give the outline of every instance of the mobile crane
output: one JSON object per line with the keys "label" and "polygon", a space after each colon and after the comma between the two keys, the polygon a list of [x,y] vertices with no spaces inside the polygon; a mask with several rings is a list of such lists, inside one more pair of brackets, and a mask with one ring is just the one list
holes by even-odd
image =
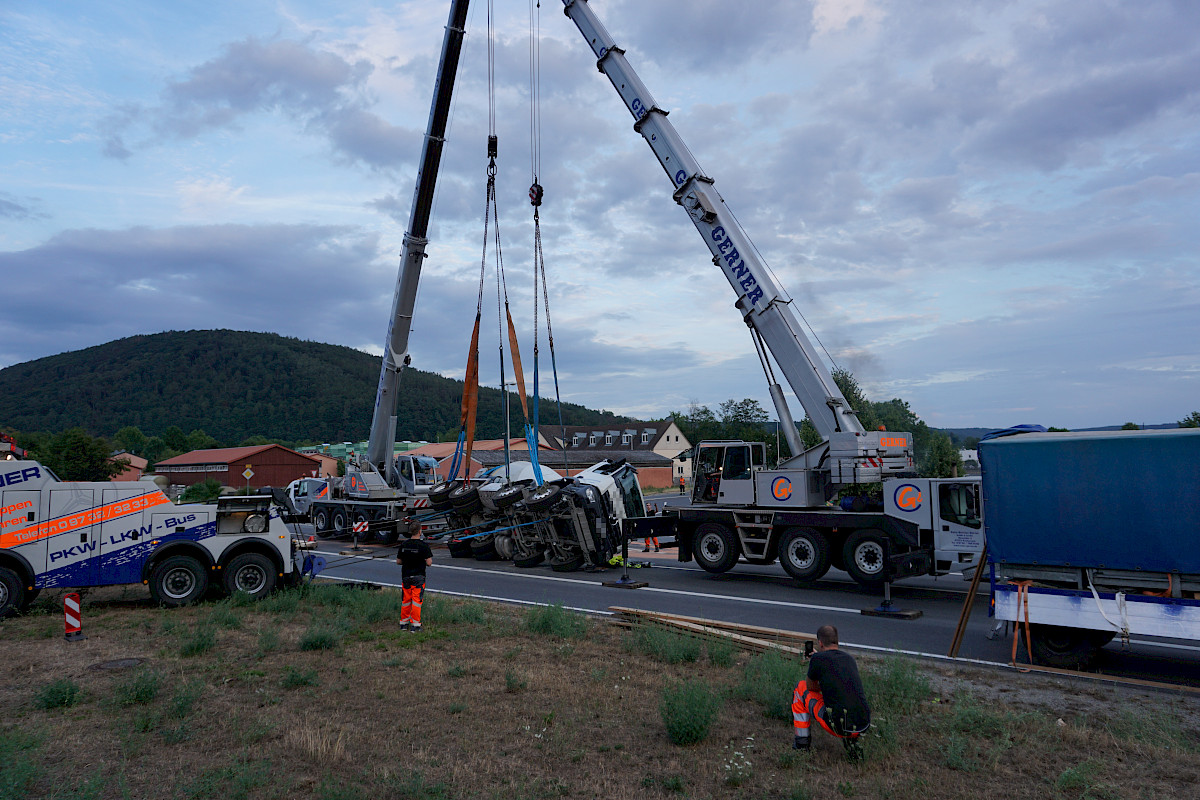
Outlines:
{"label": "mobile crane", "polygon": [[469,0],[453,0],[447,22],[419,169],[383,353],[379,380],[366,454],[348,461],[340,498],[329,492],[311,502],[309,511],[318,535],[345,535],[353,523],[367,523],[372,537],[384,543],[394,542],[413,510],[429,508],[428,491],[439,482],[435,459],[393,453],[397,422],[396,414],[402,369],[411,363],[408,344],[420,275],[426,252],[428,228],[455,79],[465,31]]}
{"label": "mobile crane", "polygon": [[[595,54],[597,67],[610,81],[634,119],[634,130],[642,135],[672,183],[675,201],[685,209],[738,298],[735,304],[751,332],[792,457],[775,468],[766,466],[764,445],[745,442],[701,442],[696,449],[695,483],[689,506],[668,508],[668,516],[654,521],[666,534],[668,527],[678,537],[680,560],[694,559],[706,570],[719,573],[731,569],[742,555],[752,563],[771,563],[778,557],[790,575],[807,583],[821,578],[832,564],[846,569],[858,583],[874,588],[895,577],[949,572],[952,568],[976,565],[983,545],[978,481],[909,478],[914,468],[911,433],[866,431],[804,333],[799,314],[716,189],[613,39],[585,0],[562,0],[566,16],[573,21]],[[770,362],[772,356],[823,441],[805,450]],[[882,497],[844,509],[827,505],[843,487],[882,483]],[[655,526],[640,522],[639,533]]]}

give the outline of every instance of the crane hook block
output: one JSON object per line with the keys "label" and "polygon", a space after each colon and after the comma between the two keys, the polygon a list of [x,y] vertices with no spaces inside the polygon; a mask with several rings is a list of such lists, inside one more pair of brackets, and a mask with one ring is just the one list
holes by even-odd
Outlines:
{"label": "crane hook block", "polygon": [[488,157],[493,159],[498,156],[498,137],[495,135],[488,135]]}
{"label": "crane hook block", "polygon": [[530,204],[536,207],[542,205],[543,193],[543,187],[539,184],[535,182],[531,186],[529,190]]}

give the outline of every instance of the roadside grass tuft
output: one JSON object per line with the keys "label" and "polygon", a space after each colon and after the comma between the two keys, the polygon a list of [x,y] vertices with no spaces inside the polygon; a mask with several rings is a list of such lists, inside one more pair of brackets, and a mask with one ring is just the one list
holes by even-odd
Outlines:
{"label": "roadside grass tuft", "polygon": [[195,709],[196,704],[204,694],[205,686],[203,682],[197,679],[193,679],[177,688],[170,702],[170,710],[173,717],[182,718],[190,715]]}
{"label": "roadside grass tuft", "polygon": [[660,713],[669,738],[674,744],[681,745],[697,744],[707,738],[711,727],[721,709],[722,703],[721,695],[704,680],[688,680],[665,687],[661,694]]}
{"label": "roadside grass tuft", "polygon": [[38,691],[34,699],[34,706],[43,710],[49,710],[57,708],[68,708],[80,701],[82,692],[78,684],[71,680],[63,678],[48,684]]}
{"label": "roadside grass tuft", "polygon": [[316,621],[301,636],[297,645],[301,651],[337,650],[340,646],[345,633],[344,626],[331,621]]}
{"label": "roadside grass tuft", "polygon": [[561,604],[532,607],[525,614],[526,628],[532,633],[557,637],[579,639],[584,637],[588,630],[588,621],[584,615],[565,610]]}
{"label": "roadside grass tuft", "polygon": [[180,648],[180,655],[184,657],[191,657],[203,654],[213,649],[217,642],[215,630],[205,623],[200,623],[191,631],[189,636],[184,640]]}
{"label": "roadside grass tuft", "polygon": [[523,690],[527,688],[527,680],[516,673],[512,670],[507,670],[505,676],[506,692],[511,693],[515,693]]}
{"label": "roadside grass tuft", "polygon": [[286,689],[307,686],[318,686],[320,682],[316,669],[301,670],[289,665],[285,667],[284,675],[281,680],[281,686]]}
{"label": "roadside grass tuft", "polygon": [[431,783],[426,781],[421,772],[414,771],[403,777],[391,776],[385,782],[386,796],[400,800],[450,800],[453,796],[449,786],[442,782]]}
{"label": "roadside grass tuft", "polygon": [[112,700],[116,705],[125,707],[129,706],[149,704],[157,698],[162,682],[161,675],[156,671],[146,668],[140,668],[128,676],[116,682],[111,696]]}
{"label": "roadside grass tuft", "polygon": [[1195,753],[1200,751],[1197,740],[1188,736],[1186,732],[1187,726],[1175,711],[1159,708],[1150,713],[1133,711],[1123,707],[1116,715],[1102,723],[1105,730],[1117,740],[1149,747],[1155,749],[1175,750],[1184,753]]}
{"label": "roadside grass tuft", "polygon": [[186,800],[247,800],[255,790],[267,785],[271,779],[271,775],[268,761],[248,761],[244,753],[236,762],[228,766],[204,770],[196,778],[181,785],[179,795]]}
{"label": "roadside grass tuft", "polygon": [[485,626],[491,623],[486,604],[475,600],[458,600],[436,595],[426,595],[423,605],[422,613],[423,621],[439,626],[454,625],[472,625]]}
{"label": "roadside grass tuft", "polygon": [[645,624],[636,627],[625,638],[627,649],[644,653],[659,661],[669,664],[694,663],[699,660],[702,650],[702,644],[699,638],[654,624]]}
{"label": "roadside grass tuft", "polygon": [[38,733],[31,732],[14,727],[0,727],[0,800],[24,800],[32,796],[31,789],[40,776],[41,770],[33,756],[43,743],[43,737]]}
{"label": "roadside grass tuft", "polygon": [[[795,688],[807,675],[807,665],[804,661],[770,651],[751,658],[745,667],[739,692],[742,697],[756,702],[762,706],[764,715],[773,719],[790,720],[792,696]],[[869,691],[868,697],[874,700]]]}

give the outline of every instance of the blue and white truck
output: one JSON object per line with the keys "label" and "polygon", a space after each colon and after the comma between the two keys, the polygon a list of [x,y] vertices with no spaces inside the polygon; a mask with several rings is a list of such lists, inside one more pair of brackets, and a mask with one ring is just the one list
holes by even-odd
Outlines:
{"label": "blue and white truck", "polygon": [[294,579],[302,570],[304,553],[282,518],[284,510],[273,496],[227,496],[212,504],[174,505],[151,479],[129,482],[65,482],[36,460],[0,460],[0,619],[28,607],[43,589],[144,583],[155,601],[166,606],[184,605],[201,599],[211,586],[229,593],[240,591],[257,598],[270,593],[277,584]]}
{"label": "blue and white truck", "polygon": [[1200,634],[1200,429],[1058,433],[1042,432],[1002,434],[979,443],[993,616],[1028,629],[1033,661],[1052,667],[1082,668],[1114,637],[1160,637],[1196,641]]}

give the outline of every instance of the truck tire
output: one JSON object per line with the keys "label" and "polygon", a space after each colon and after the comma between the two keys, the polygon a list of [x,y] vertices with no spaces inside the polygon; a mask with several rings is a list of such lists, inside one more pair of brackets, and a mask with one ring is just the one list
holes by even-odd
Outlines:
{"label": "truck tire", "polygon": [[1090,630],[1041,624],[1030,624],[1029,629],[1031,649],[1035,663],[1058,668],[1078,670],[1084,668],[1093,660],[1104,640],[1104,633]]}
{"label": "truck tire", "polygon": [[472,555],[476,560],[483,561],[488,561],[497,560],[497,555],[496,544],[494,535],[488,534],[471,540],[471,551]]}
{"label": "truck tire", "polygon": [[315,510],[312,514],[315,535],[320,538],[328,538],[330,529],[330,519],[331,515],[328,509],[322,507]]}
{"label": "truck tire", "polygon": [[449,499],[450,493],[456,488],[461,485],[461,481],[452,480],[450,481],[443,481],[436,484],[429,490],[428,497],[432,507],[440,511],[448,510],[451,506]]}
{"label": "truck tire", "polygon": [[523,492],[520,486],[509,486],[500,490],[493,495],[492,500],[497,509],[505,509],[510,507],[521,500],[523,496]]}
{"label": "truck tire", "polygon": [[25,606],[25,587],[23,582],[17,574],[8,568],[0,567],[0,619],[14,615]]}
{"label": "truck tire", "polygon": [[778,549],[780,563],[791,577],[800,582],[815,582],[826,574],[830,566],[830,547],[824,534],[813,528],[796,527],[786,529],[780,537]]}
{"label": "truck tire", "polygon": [[574,555],[562,560],[551,560],[550,566],[553,571],[560,572],[573,572],[583,567],[584,559],[583,555]]}
{"label": "truck tire", "polygon": [[538,552],[534,554],[520,555],[515,556],[513,560],[514,565],[519,568],[531,568],[540,565],[545,559],[545,552]]}
{"label": "truck tire", "polygon": [[482,509],[482,503],[480,499],[477,487],[465,484],[457,487],[450,492],[449,499],[456,512],[464,516],[469,516]]}
{"label": "truck tire", "polygon": [[331,516],[331,529],[329,535],[333,538],[340,538],[346,536],[349,532],[347,524],[347,515],[345,511],[340,509],[335,509]]}
{"label": "truck tire", "polygon": [[447,542],[447,548],[449,553],[452,558],[473,558],[473,553],[471,544],[473,540],[452,539]]}
{"label": "truck tire", "polygon": [[532,493],[526,501],[526,507],[532,511],[546,510],[551,508],[559,502],[562,496],[562,487],[554,484],[544,484]]}
{"label": "truck tire", "polygon": [[271,593],[275,587],[277,571],[270,559],[260,553],[242,553],[231,560],[225,567],[223,571],[224,588],[229,595],[241,592],[255,600],[259,600]]}
{"label": "truck tire", "polygon": [[187,605],[200,600],[204,595],[208,587],[208,575],[202,564],[195,557],[184,555],[168,557],[156,565],[151,574],[149,584],[152,599],[161,606],[176,607]]}
{"label": "truck tire", "polygon": [[379,523],[379,526],[373,534],[376,543],[387,546],[393,544],[399,539],[399,534],[394,520],[384,520]]}
{"label": "truck tire", "polygon": [[697,527],[693,537],[693,554],[697,564],[706,571],[717,574],[729,571],[737,562],[739,554],[739,546],[734,532],[727,526],[717,523],[703,523]]}
{"label": "truck tire", "polygon": [[843,557],[846,571],[854,581],[864,588],[875,590],[881,589],[887,577],[887,568],[886,555],[887,551],[886,536],[880,531],[872,529],[862,529],[854,532],[847,537],[843,550]]}

